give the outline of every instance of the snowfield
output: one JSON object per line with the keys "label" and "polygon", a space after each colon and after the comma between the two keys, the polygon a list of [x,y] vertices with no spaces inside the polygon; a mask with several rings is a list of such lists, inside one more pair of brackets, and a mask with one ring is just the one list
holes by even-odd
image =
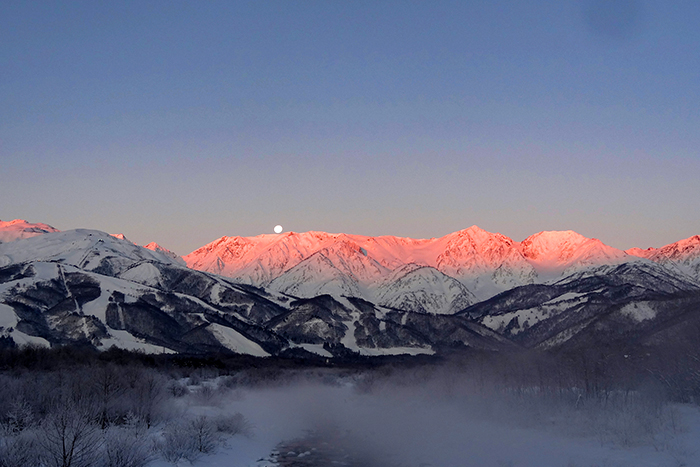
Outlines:
{"label": "snowfield", "polygon": [[[543,395],[520,398],[514,398],[475,394],[457,381],[450,383],[444,380],[419,386],[397,386],[390,382],[375,381],[369,390],[361,383],[331,384],[294,383],[284,386],[239,390],[204,403],[193,394],[188,401],[183,400],[183,410],[199,414],[242,413],[255,429],[250,437],[234,436],[214,454],[203,457],[192,464],[184,462],[177,465],[252,467],[295,465],[317,465],[309,462],[315,449],[298,452],[283,450],[287,463],[276,462],[273,454],[281,444],[316,434],[341,433],[346,452],[364,463],[353,463],[352,459],[340,459],[332,465],[475,467],[479,466],[560,467],[670,467],[700,465],[700,456],[696,441],[700,435],[700,412],[696,406],[670,404],[661,412],[651,411],[645,414],[649,407],[604,407],[585,406],[564,408]],[[638,428],[655,416],[657,425],[653,433]],[[150,464],[155,467],[166,467],[174,464],[159,460]],[[294,464],[288,463],[290,457],[299,459]]]}

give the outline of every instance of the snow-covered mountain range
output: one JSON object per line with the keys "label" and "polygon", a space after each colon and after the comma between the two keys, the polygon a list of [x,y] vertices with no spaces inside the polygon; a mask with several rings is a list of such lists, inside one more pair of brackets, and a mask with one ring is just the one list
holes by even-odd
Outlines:
{"label": "snow-covered mountain range", "polygon": [[375,237],[318,232],[296,233],[250,237],[223,237],[190,253],[184,259],[190,268],[226,276],[236,281],[303,297],[312,297],[325,293],[358,297],[387,306],[402,306],[433,313],[452,313],[456,309],[488,298],[517,286],[549,282],[592,267],[650,260],[664,264],[700,281],[700,239],[695,237],[655,250],[619,250],[571,231],[548,231],[537,233],[519,243],[499,233],[491,233],[473,226],[440,238],[421,240],[389,236]]}
{"label": "snow-covered mountain range", "polygon": [[570,231],[537,233],[520,242],[473,227],[436,239],[412,239],[388,236],[374,237],[316,232],[221,238],[182,258],[153,242],[141,248],[122,236],[91,230],[58,231],[48,225],[16,220],[0,225],[0,342],[57,344],[83,342],[103,349],[112,345],[156,351],[231,351],[257,355],[314,354],[327,357],[357,353],[367,355],[431,353],[456,346],[497,350],[517,346],[550,348],[600,338],[651,338],[694,319],[700,299],[700,237],[696,236],[656,249],[622,251]]}
{"label": "snow-covered mountain range", "polygon": [[229,351],[259,356],[315,354],[326,358],[348,354],[372,355],[433,353],[436,348],[456,342],[476,348],[497,349],[512,345],[495,332],[464,317],[436,315],[379,307],[359,299],[325,295],[302,300],[290,295],[236,283],[225,277],[189,269],[167,253],[138,246],[122,236],[91,230],[81,229],[42,235],[0,244],[0,343],[56,345],[71,343],[106,348],[113,346],[157,352],[176,352]]}

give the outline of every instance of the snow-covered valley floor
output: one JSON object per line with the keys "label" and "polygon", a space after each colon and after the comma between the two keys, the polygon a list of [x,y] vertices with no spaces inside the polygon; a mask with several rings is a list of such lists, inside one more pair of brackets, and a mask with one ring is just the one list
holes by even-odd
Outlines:
{"label": "snow-covered valley floor", "polygon": [[[301,466],[328,465],[426,467],[510,466],[515,467],[609,467],[636,466],[672,467],[700,465],[700,412],[697,406],[661,403],[652,396],[623,395],[609,397],[607,401],[566,400],[546,394],[491,394],[462,387],[459,382],[447,383],[434,381],[405,385],[373,383],[370,387],[349,381],[331,384],[294,383],[270,387],[219,392],[208,398],[197,397],[196,391],[180,400],[182,412],[212,416],[241,412],[252,425],[251,436],[233,436],[214,453],[200,458],[193,463],[181,460],[178,465],[225,467]],[[330,459],[316,454],[324,449],[337,453],[337,459]],[[174,465],[157,459],[151,466],[164,467]]]}
{"label": "snow-covered valley floor", "polygon": [[[621,371],[613,384],[603,385],[604,380],[591,380],[587,391],[576,387],[548,383],[537,386],[532,381],[566,381],[556,364],[540,366],[541,374],[520,364],[506,365],[502,358],[485,360],[480,367],[474,358],[455,363],[416,365],[414,360],[375,366],[316,367],[280,361],[255,360],[224,370],[187,360],[162,360],[159,369],[142,366],[138,359],[148,362],[146,354],[100,353],[122,363],[84,362],[86,355],[77,353],[81,364],[60,364],[65,353],[29,348],[14,357],[13,371],[0,371],[0,467],[50,466],[93,467],[342,467],[700,467],[700,406],[671,402],[667,385],[651,378],[626,385]],[[63,459],[66,442],[76,446],[74,457],[67,464]],[[35,369],[21,369],[20,360]]]}

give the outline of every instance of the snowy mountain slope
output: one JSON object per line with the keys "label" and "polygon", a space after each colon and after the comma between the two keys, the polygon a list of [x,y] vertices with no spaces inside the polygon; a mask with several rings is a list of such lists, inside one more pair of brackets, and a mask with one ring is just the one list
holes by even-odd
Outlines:
{"label": "snowy mountain slope", "polygon": [[[232,335],[240,335],[236,341],[239,352],[257,355],[267,354],[257,342],[251,339],[244,325],[238,328],[228,325],[229,330],[223,334],[217,325],[232,318],[192,296],[163,291],[129,281],[81,270],[73,266],[52,262],[32,262],[1,268],[0,301],[3,305],[3,321],[8,324],[1,333],[14,338],[16,334],[37,337],[50,344],[82,343],[104,348],[113,345],[150,351],[199,351],[223,346],[230,349]],[[226,338],[226,342],[218,341],[218,337]]]}
{"label": "snowy mountain slope", "polygon": [[665,246],[658,249],[652,248],[644,250],[637,248],[627,250],[627,254],[649,259],[681,273],[687,274],[700,281],[700,236],[696,235],[691,237]]}
{"label": "snowy mountain slope", "polygon": [[254,237],[223,237],[183,257],[189,267],[230,277],[240,278],[242,282],[250,283],[256,285],[267,285],[270,281],[320,249],[330,245],[339,236],[320,232],[309,232],[302,234],[289,232],[279,235],[261,235]]}
{"label": "snowy mountain slope", "polygon": [[511,342],[483,326],[463,317],[384,309],[359,298],[349,298],[342,303],[328,294],[308,299],[301,299],[290,303],[288,312],[275,317],[267,323],[271,329],[290,340],[296,346],[317,345],[336,356],[347,356],[356,353],[362,355],[378,355],[432,353],[439,349],[459,346],[493,350],[502,350],[515,347]]}
{"label": "snowy mountain slope", "polygon": [[[41,235],[47,233],[55,233],[60,231],[51,226],[41,223],[30,223],[24,220],[18,219],[8,222],[0,221],[0,243],[29,238]],[[163,254],[173,259],[182,265],[186,265],[183,259],[171,251],[162,247],[154,242],[152,242],[144,246],[144,248]],[[110,234],[111,237],[134,244],[123,234]]]}
{"label": "snowy mountain slope", "polygon": [[113,272],[122,271],[136,263],[147,261],[161,262],[167,264],[175,264],[174,260],[163,254],[139,247],[127,240],[123,240],[102,232],[94,230],[79,229],[70,231],[50,233],[19,241],[0,245],[0,267],[7,264],[35,261],[51,261],[75,266],[82,269],[93,270],[109,268]]}
{"label": "snowy mountain slope", "polygon": [[441,250],[435,261],[435,267],[442,272],[461,281],[480,299],[484,299],[504,290],[517,286],[534,282],[537,278],[537,273],[519,251],[517,243],[505,236],[484,231],[475,225],[467,229],[448,235],[442,239],[443,243]]}
{"label": "snowy mountain slope", "polygon": [[445,314],[452,314],[476,302],[475,296],[463,285],[455,279],[446,275],[432,267],[410,264],[396,270],[383,284],[376,288],[373,294],[378,304],[389,308],[422,313]]}
{"label": "snowy mountain slope", "polygon": [[349,239],[339,239],[334,243],[312,254],[270,282],[269,288],[302,298],[309,298],[320,295],[329,294],[336,296],[349,296],[358,297],[367,296],[365,289],[366,285],[374,282],[388,273],[387,269],[369,256],[366,251]]}
{"label": "snowy mountain slope", "polygon": [[556,285],[565,285],[577,281],[586,282],[601,281],[606,284],[617,286],[621,284],[625,284],[656,293],[672,294],[685,291],[699,289],[700,285],[689,276],[669,269],[660,264],[645,260],[637,260],[615,265],[604,265],[577,272],[554,283]]}
{"label": "snowy mountain slope", "polygon": [[616,265],[602,266],[591,270],[581,271],[552,284],[536,284],[515,288],[463,310],[460,315],[470,316],[478,322],[526,346],[547,347],[569,345],[569,341],[581,343],[592,339],[613,341],[628,338],[642,331],[651,334],[680,309],[677,304],[693,296],[700,300],[700,288],[691,278],[674,272],[650,261],[642,260]]}
{"label": "snowy mountain slope", "polygon": [[359,282],[365,284],[372,283],[386,276],[391,271],[386,267],[380,263],[365,249],[358,245],[355,241],[344,235],[342,235],[331,245],[318,251],[330,260],[334,266]]}
{"label": "snowy mountain slope", "polygon": [[317,252],[273,280],[269,285],[270,289],[302,298],[311,298],[319,295],[330,294],[336,296],[362,296],[358,282],[354,277],[341,271],[333,262],[321,252]]}
{"label": "snowy mountain slope", "polygon": [[178,255],[170,250],[165,248],[161,246],[156,242],[152,242],[142,246],[145,248],[150,250],[155,251],[169,257],[174,260],[181,265],[186,266],[185,260]]}
{"label": "snowy mountain slope", "polygon": [[527,238],[520,243],[520,250],[542,277],[550,278],[569,274],[588,267],[606,264],[617,264],[630,259],[625,252],[603,244],[600,240],[587,238],[573,231],[543,231]]}
{"label": "snowy mountain slope", "polygon": [[[234,344],[247,353],[258,355],[283,348],[285,344],[283,340],[266,331],[247,316],[253,310],[265,319],[281,311],[278,305],[248,291],[239,289],[226,282],[186,268],[167,256],[135,245],[128,241],[98,231],[79,230],[46,234],[42,236],[0,245],[0,257],[5,267],[0,270],[0,301],[14,310],[15,318],[8,316],[6,321],[16,320],[15,330],[40,338],[52,344],[84,341],[99,347],[102,340],[118,345],[149,344],[176,350],[190,350],[222,346],[230,350]],[[222,297],[237,295],[236,305],[228,305]],[[132,343],[125,343],[124,330],[129,337]],[[218,294],[211,293],[215,285],[219,287]],[[225,332],[220,325],[231,328]],[[85,331],[87,324],[93,327]]]}
{"label": "snowy mountain slope", "polygon": [[528,267],[523,257],[518,250],[517,243],[504,235],[487,232],[475,226],[443,237],[444,245],[435,260],[436,268],[453,277],[480,275],[494,271],[504,264],[514,267]]}
{"label": "snowy mountain slope", "polygon": [[10,242],[15,240],[29,238],[46,233],[53,232],[58,232],[58,230],[49,225],[41,223],[30,223],[25,220],[20,219],[16,219],[11,221],[0,221],[0,243]]}
{"label": "snowy mountain slope", "polygon": [[389,236],[367,237],[368,236],[349,235],[369,256],[375,259],[390,271],[408,264],[415,264],[435,267],[435,258],[442,242],[442,239],[415,239],[403,237]]}

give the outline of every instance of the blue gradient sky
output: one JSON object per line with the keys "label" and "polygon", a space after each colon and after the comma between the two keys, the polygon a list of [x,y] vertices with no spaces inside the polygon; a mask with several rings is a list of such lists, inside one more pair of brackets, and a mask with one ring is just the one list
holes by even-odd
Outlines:
{"label": "blue gradient sky", "polygon": [[520,240],[538,231],[571,229],[619,248],[660,246],[700,232],[700,2],[651,0],[463,1],[200,1],[34,2],[7,0],[0,3],[0,218],[46,222],[62,230],[85,227],[123,234],[139,244],[156,241],[182,255],[220,236],[270,234],[275,223],[296,231],[318,230],[361,234],[436,237],[473,225]]}

